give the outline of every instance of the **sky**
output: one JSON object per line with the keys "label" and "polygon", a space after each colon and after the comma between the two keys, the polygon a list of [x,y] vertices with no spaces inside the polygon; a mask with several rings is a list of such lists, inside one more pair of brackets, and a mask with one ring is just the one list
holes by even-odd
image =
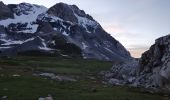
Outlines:
{"label": "sky", "polygon": [[170,34],[170,0],[1,0],[6,4],[17,4],[23,2],[31,3],[36,4],[43,5],[49,8],[57,3],[62,2],[69,4],[74,4],[78,6],[81,9],[92,16],[95,20],[99,22],[106,31],[112,36],[123,44],[130,52],[133,57],[140,57],[143,52],[149,49],[149,47],[156,41],[154,40],[158,38],[165,35]]}

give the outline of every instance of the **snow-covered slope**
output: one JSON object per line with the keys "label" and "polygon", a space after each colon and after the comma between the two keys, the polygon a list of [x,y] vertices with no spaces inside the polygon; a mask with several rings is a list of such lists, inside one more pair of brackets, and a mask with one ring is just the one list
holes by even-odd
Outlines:
{"label": "snow-covered slope", "polygon": [[37,31],[38,25],[37,23],[36,25],[36,20],[39,14],[45,13],[48,9],[46,7],[35,5],[30,4],[26,3],[22,3],[18,5],[16,5],[16,7],[10,9],[13,9],[14,13],[14,18],[10,18],[3,20],[0,21],[0,25],[4,25],[2,26],[7,27],[11,24],[26,24],[23,30],[16,30],[15,32],[31,33],[35,33]]}
{"label": "snow-covered slope", "polygon": [[[124,61],[131,58],[129,52],[115,39],[105,32],[99,23],[94,20],[91,16],[87,14],[82,10],[80,10],[77,6],[73,5],[68,5],[63,3],[59,3],[48,9],[43,6],[35,5],[26,3],[22,3],[17,5],[13,4],[7,5],[5,7],[11,9],[8,11],[13,13],[13,17],[8,18],[0,20],[0,25],[1,30],[0,35],[0,49],[2,53],[11,49],[16,54],[23,51],[30,51],[31,47],[23,49],[20,50],[15,48],[21,47],[24,44],[34,40],[41,42],[40,44],[35,43],[31,42],[31,44],[34,48],[32,50],[44,51],[51,52],[63,55],[72,55],[77,54],[85,58],[92,58],[96,59],[105,60]],[[36,38],[39,37],[39,39]]]}

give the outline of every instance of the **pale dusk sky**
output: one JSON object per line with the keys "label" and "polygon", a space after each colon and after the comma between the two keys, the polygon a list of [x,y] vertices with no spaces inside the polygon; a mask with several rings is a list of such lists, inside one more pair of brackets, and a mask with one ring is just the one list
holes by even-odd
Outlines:
{"label": "pale dusk sky", "polygon": [[116,39],[122,43],[131,53],[132,56],[136,57],[140,57],[142,52],[146,51],[154,42],[156,38],[169,34],[170,34],[170,0],[1,0],[6,4],[17,4],[23,2],[31,3],[34,4],[43,5],[49,8],[57,3],[62,2],[69,4],[74,4],[76,5],[87,13],[91,15],[94,19],[100,23],[104,29]]}

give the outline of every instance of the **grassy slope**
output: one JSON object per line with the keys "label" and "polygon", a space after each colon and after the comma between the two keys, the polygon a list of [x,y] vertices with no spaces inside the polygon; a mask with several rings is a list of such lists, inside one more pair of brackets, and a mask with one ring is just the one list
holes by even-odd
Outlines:
{"label": "grassy slope", "polygon": [[[105,62],[92,60],[72,59],[66,59],[50,57],[16,57],[18,58],[8,59],[0,59],[0,97],[3,96],[8,96],[8,100],[38,100],[39,97],[48,96],[46,95],[51,94],[53,96],[54,100],[166,100],[170,99],[170,98],[167,98],[156,95],[144,94],[137,92],[133,92],[130,88],[124,87],[115,87],[107,86],[103,85],[99,79],[96,75],[102,70],[106,70],[110,68],[111,68],[112,64],[111,62]],[[31,75],[36,71],[40,71],[51,72],[62,75],[72,75],[77,76],[79,77],[77,82],[60,82],[33,76]],[[11,75],[16,74],[22,75],[19,77],[14,77]],[[97,79],[91,79],[88,77],[94,77]],[[94,93],[94,89],[96,90]]]}

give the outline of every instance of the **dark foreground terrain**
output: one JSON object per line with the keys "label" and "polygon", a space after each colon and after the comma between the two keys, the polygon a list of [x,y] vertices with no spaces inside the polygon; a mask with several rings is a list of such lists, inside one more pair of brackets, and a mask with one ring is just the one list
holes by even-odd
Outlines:
{"label": "dark foreground terrain", "polygon": [[[98,73],[103,70],[107,70],[112,67],[112,62],[107,62],[92,60],[72,59],[68,59],[49,57],[25,57],[21,56],[14,58],[6,58],[0,59],[0,97],[7,96],[7,100],[38,100],[39,97],[45,97],[50,94],[54,100],[170,100],[170,98],[163,96],[155,94],[156,95],[144,93],[139,92],[139,90],[134,88],[115,86],[110,86],[102,83]],[[52,73],[60,78],[54,78],[41,76],[39,73],[44,73],[48,74]],[[63,75],[66,79],[62,79]]]}

